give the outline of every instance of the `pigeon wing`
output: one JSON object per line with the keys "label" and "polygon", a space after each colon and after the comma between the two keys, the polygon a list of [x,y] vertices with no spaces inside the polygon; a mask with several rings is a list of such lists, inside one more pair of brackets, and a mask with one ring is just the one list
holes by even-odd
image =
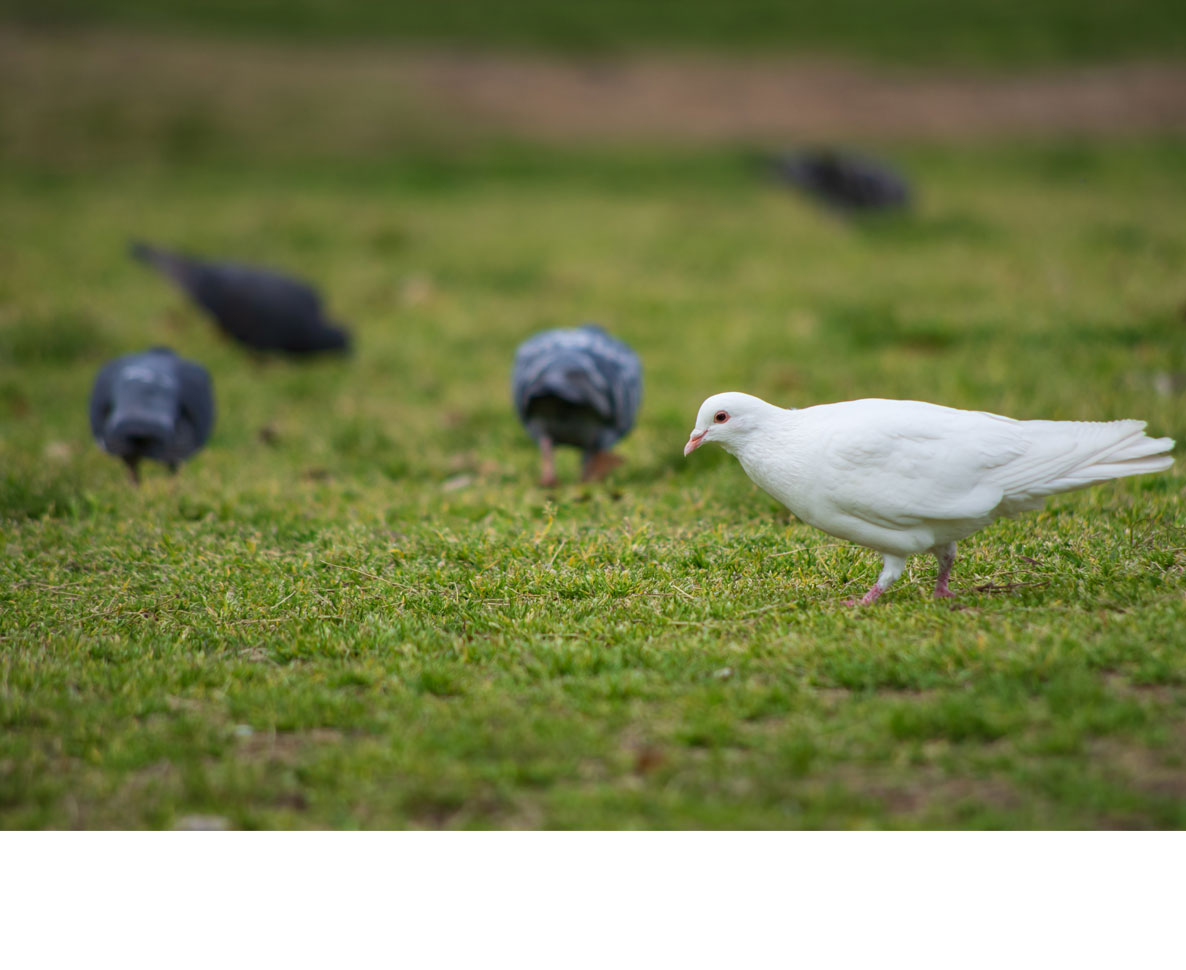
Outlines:
{"label": "pigeon wing", "polygon": [[191,289],[195,299],[211,313],[229,333],[257,349],[284,349],[294,342],[301,343],[299,336],[322,327],[320,297],[311,287],[276,273],[232,264],[207,264]]}
{"label": "pigeon wing", "polygon": [[97,376],[93,385],[89,405],[89,420],[93,437],[101,440],[107,419],[113,405],[114,389],[119,374],[128,358],[124,356],[111,361],[104,365]]}
{"label": "pigeon wing", "polygon": [[1172,464],[1170,438],[1154,439],[1144,435],[1144,421],[1103,422],[1020,421],[984,412],[966,412],[918,402],[867,401],[834,413],[819,430],[826,441],[821,459],[824,487],[835,508],[881,528],[908,529],[925,522],[963,520],[979,522],[1040,507],[1048,496],[1131,475],[1164,470]]}
{"label": "pigeon wing", "polygon": [[625,343],[606,334],[598,329],[601,338],[597,341],[594,362],[610,394],[611,412],[609,416],[613,423],[617,440],[624,437],[633,427],[642,396],[642,378],[641,363],[636,353]]}
{"label": "pigeon wing", "polygon": [[[831,503],[844,512],[881,528],[908,529],[928,521],[984,519],[991,516],[1004,497],[1007,481],[1032,462],[1031,446],[1021,429],[1023,422],[979,412],[962,412],[930,405],[902,408],[895,402],[861,402],[874,406],[840,421],[824,450],[823,461]],[[891,405],[879,414],[876,405]]]}
{"label": "pigeon wing", "polygon": [[512,395],[516,410],[521,420],[526,422],[528,406],[530,402],[533,387],[543,375],[550,363],[560,351],[561,343],[559,336],[563,331],[549,330],[538,334],[523,342],[517,349],[512,370]]}
{"label": "pigeon wing", "polygon": [[197,448],[203,446],[211,434],[215,419],[215,407],[211,379],[206,369],[200,365],[189,361],[178,359],[176,367],[180,387],[180,405],[182,413],[188,418],[194,428]]}

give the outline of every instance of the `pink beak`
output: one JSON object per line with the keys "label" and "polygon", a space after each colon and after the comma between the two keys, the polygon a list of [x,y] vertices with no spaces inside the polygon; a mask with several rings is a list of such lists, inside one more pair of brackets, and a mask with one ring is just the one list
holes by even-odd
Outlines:
{"label": "pink beak", "polygon": [[695,450],[702,444],[708,429],[696,432],[695,429],[691,434],[689,439],[684,448],[683,454],[686,458],[691,452]]}

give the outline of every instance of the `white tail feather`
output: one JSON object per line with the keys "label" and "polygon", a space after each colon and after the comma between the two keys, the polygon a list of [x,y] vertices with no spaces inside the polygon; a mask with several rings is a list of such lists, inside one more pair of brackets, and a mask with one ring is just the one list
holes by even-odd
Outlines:
{"label": "white tail feather", "polygon": [[1073,428],[1077,438],[1070,454],[1065,456],[1069,460],[1044,483],[1032,483],[1028,491],[1030,495],[1049,494],[1087,487],[1123,477],[1165,471],[1173,465],[1175,459],[1167,453],[1175,446],[1172,438],[1151,438],[1144,434],[1145,422],[1137,421],[1107,423],[1070,423],[1062,425],[1064,435]]}
{"label": "white tail feather", "polygon": [[1081,474],[1090,474],[1094,482],[1120,477],[1163,471],[1172,466],[1174,459],[1167,453],[1174,447],[1174,440],[1169,438],[1151,438],[1144,434],[1145,422],[1123,422],[1134,425],[1131,433],[1118,441],[1112,446],[1094,456],[1090,463],[1081,467],[1072,477],[1077,477]]}

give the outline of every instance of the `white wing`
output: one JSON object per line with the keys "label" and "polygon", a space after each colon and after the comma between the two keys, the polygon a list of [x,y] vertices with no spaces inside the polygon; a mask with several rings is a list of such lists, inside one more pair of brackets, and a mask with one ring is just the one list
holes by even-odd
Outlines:
{"label": "white wing", "polygon": [[1173,446],[1169,439],[1150,439],[1143,435],[1144,422],[1122,421],[1108,423],[1019,421],[983,412],[962,411],[919,402],[867,400],[806,410],[825,412],[812,419],[813,433],[824,436],[820,477],[835,508],[881,528],[908,529],[925,522],[959,520],[982,522],[1037,507],[1046,496],[1119,477],[1167,468],[1173,460],[1161,453]]}

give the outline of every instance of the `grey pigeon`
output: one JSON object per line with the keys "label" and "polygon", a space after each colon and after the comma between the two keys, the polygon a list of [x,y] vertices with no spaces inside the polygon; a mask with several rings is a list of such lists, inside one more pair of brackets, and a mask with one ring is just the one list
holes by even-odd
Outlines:
{"label": "grey pigeon", "polygon": [[253,350],[298,355],[347,350],[351,339],[346,331],[326,320],[318,293],[305,283],[271,271],[230,263],[208,262],[184,256],[142,243],[132,243],[131,255],[161,271],[212,316],[220,328],[230,337]]}
{"label": "grey pigeon", "polygon": [[215,412],[210,376],[201,365],[182,359],[168,348],[156,347],[141,353],[123,356],[106,364],[95,379],[90,401],[90,422],[93,435],[101,448],[127,463],[133,482],[139,483],[139,462],[146,458],[162,462],[175,472],[180,462],[190,457],[204,446],[213,428]]}
{"label": "grey pigeon", "polygon": [[777,174],[831,208],[846,211],[904,208],[910,204],[910,189],[904,177],[883,162],[850,153],[844,153],[829,149],[816,149],[785,156],[775,161]]}
{"label": "grey pigeon", "polygon": [[553,445],[566,445],[580,448],[583,454],[583,481],[602,479],[620,460],[609,450],[632,429],[642,394],[642,368],[637,354],[628,346],[593,323],[573,329],[553,329],[536,334],[520,345],[515,356],[512,378],[513,401],[520,420],[541,449],[543,486],[556,484]]}

